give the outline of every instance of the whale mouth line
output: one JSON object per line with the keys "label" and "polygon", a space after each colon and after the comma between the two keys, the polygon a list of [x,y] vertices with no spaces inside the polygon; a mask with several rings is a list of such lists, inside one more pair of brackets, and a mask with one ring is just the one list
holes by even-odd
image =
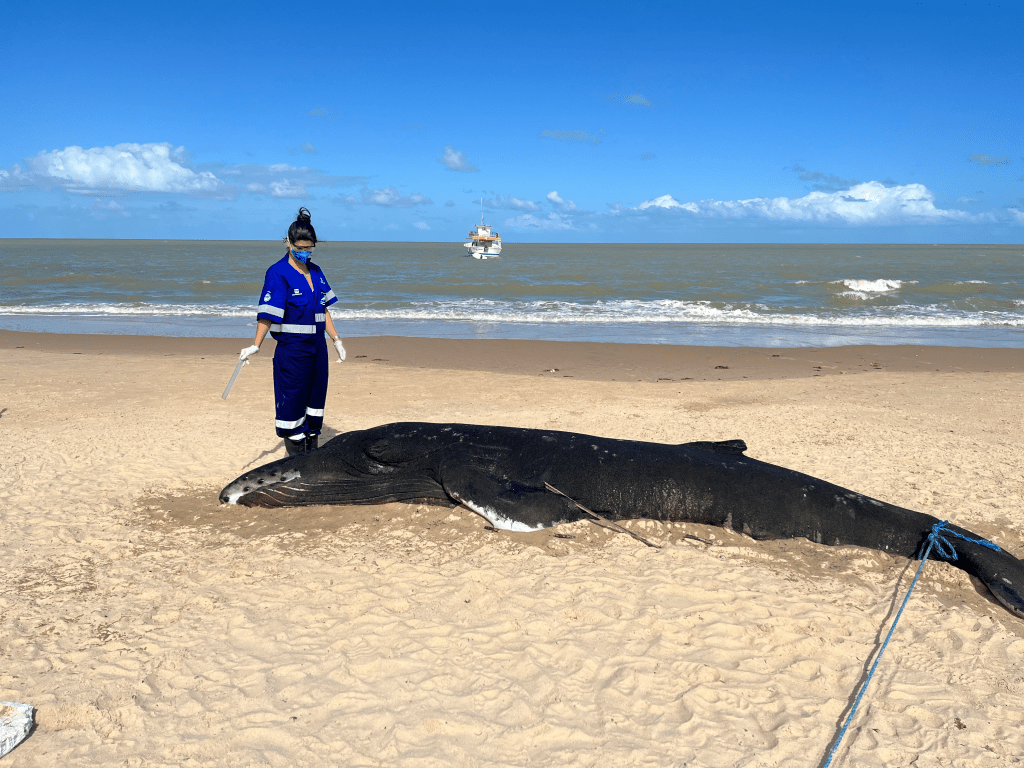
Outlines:
{"label": "whale mouth line", "polygon": [[297,504],[296,501],[303,498],[302,492],[294,493],[297,489],[286,486],[275,486],[273,487],[263,487],[240,495],[233,501],[228,502],[250,507],[254,506],[269,507],[302,506],[301,502]]}

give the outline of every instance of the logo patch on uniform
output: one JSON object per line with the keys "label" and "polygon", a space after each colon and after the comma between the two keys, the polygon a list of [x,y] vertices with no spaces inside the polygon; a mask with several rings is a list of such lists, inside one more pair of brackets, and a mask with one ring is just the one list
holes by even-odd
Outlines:
{"label": "logo patch on uniform", "polygon": [[265,303],[271,300],[271,294],[268,290],[268,292],[266,292],[263,298],[263,302]]}
{"label": "logo patch on uniform", "polygon": [[291,295],[300,295],[300,293],[301,293],[299,288],[294,288],[293,290],[293,294]]}

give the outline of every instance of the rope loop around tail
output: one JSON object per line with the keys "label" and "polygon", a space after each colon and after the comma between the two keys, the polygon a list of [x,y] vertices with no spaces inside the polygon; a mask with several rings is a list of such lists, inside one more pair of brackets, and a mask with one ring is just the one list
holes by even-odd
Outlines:
{"label": "rope loop around tail", "polygon": [[949,528],[949,521],[942,521],[933,525],[922,547],[923,552],[918,559],[926,559],[929,552],[934,547],[940,555],[948,560],[957,560],[958,556],[952,544],[945,535],[950,535],[965,541],[981,545],[998,552],[1002,549],[997,545],[985,539],[974,539],[959,533]]}

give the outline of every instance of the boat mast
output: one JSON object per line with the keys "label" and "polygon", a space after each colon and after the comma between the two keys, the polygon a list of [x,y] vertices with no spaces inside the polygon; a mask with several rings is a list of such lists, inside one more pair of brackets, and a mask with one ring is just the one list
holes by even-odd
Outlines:
{"label": "boat mast", "polygon": [[483,206],[483,199],[482,196],[480,200],[481,210],[481,220],[480,225],[482,226],[484,225]]}

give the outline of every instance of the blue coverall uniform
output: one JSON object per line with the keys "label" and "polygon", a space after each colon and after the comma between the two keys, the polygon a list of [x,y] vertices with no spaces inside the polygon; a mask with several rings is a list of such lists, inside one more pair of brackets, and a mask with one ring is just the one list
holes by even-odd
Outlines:
{"label": "blue coverall uniform", "polygon": [[326,325],[326,308],[338,301],[321,269],[312,262],[308,262],[312,289],[303,274],[292,267],[287,254],[267,270],[258,310],[257,319],[271,321],[270,332],[277,344],[273,362],[277,436],[297,440],[318,435],[322,428],[328,381],[328,356],[325,333]]}

